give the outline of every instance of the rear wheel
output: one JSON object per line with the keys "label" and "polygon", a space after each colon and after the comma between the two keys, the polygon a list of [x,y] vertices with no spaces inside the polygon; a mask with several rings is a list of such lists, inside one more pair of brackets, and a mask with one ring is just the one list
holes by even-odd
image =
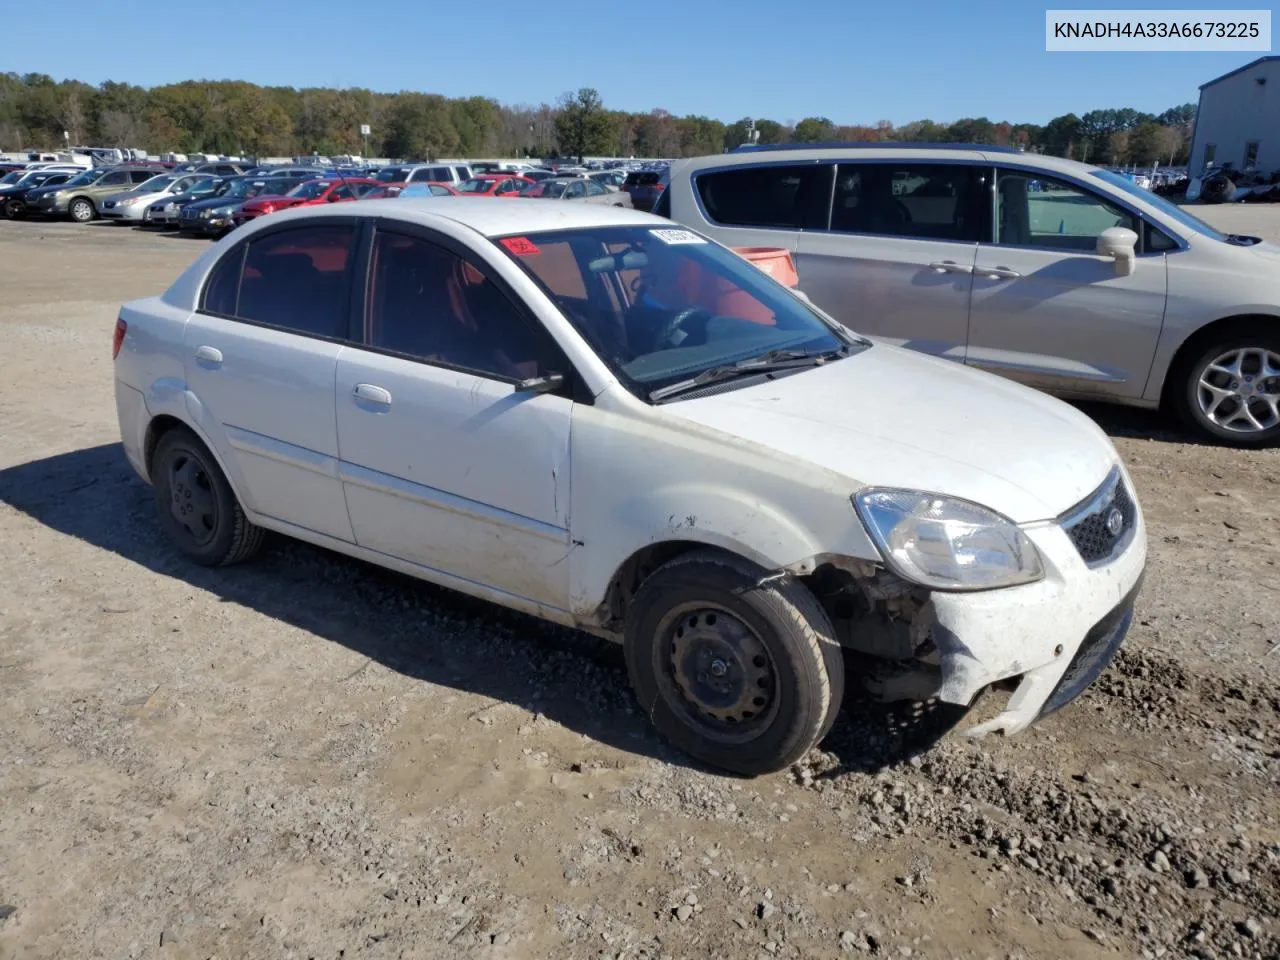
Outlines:
{"label": "rear wheel", "polygon": [[639,703],[659,731],[673,744],[699,760],[741,774],[756,775],[777,771],[797,761],[827,733],[840,706],[844,688],[844,661],[828,617],[805,585],[789,580],[760,583],[765,571],[741,559],[713,551],[699,551],[679,557],[658,569],[641,585],[628,614],[625,644],[628,669]]}
{"label": "rear wheel", "polygon": [[1176,404],[1183,419],[1203,434],[1219,442],[1248,447],[1263,446],[1280,441],[1280,334],[1260,330],[1255,332],[1230,335],[1209,344],[1180,368],[1174,387]]}
{"label": "rear wheel", "polygon": [[96,210],[93,204],[89,199],[81,197],[72,200],[68,208],[71,219],[76,222],[81,223],[86,223],[92,221],[96,215]]}
{"label": "rear wheel", "polygon": [[164,434],[157,443],[150,469],[160,522],[171,541],[188,558],[203,566],[224,566],[248,560],[261,546],[266,531],[249,521],[215,460],[198,438],[187,429],[175,428]]}

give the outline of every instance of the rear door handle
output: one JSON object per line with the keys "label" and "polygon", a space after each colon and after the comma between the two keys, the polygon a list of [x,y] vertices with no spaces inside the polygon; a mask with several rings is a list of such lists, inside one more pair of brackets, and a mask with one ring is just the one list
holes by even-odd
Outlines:
{"label": "rear door handle", "polygon": [[223,355],[221,351],[214,347],[206,345],[201,345],[195,350],[194,355],[197,360],[206,363],[213,365],[220,365],[223,361]]}
{"label": "rear door handle", "polygon": [[938,273],[955,273],[970,274],[974,269],[970,266],[957,263],[956,261],[933,261],[928,266]]}
{"label": "rear door handle", "polygon": [[358,400],[379,405],[389,406],[393,400],[389,391],[379,386],[363,383],[354,385],[353,396]]}
{"label": "rear door handle", "polygon": [[1007,267],[1000,266],[989,268],[980,268],[981,272],[989,279],[1009,279],[1018,278],[1022,275],[1019,272]]}

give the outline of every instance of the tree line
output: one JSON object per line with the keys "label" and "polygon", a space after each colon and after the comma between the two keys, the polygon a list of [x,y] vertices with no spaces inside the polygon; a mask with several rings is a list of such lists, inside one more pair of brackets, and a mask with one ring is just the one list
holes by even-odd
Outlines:
{"label": "tree line", "polygon": [[[57,149],[66,143],[143,148],[150,152],[202,152],[256,156],[343,155],[355,154],[399,158],[566,156],[601,155],[669,158],[718,153],[747,142],[753,125],[760,144],[862,141],[964,142],[1016,147],[1103,164],[1184,163],[1189,149],[1196,106],[1187,103],[1155,115],[1124,108],[1060,116],[1043,125],[965,118],[947,124],[923,119],[897,127],[885,120],[870,126],[839,125],[824,117],[807,117],[791,124],[767,118],[744,118],[730,123],[700,115],[676,116],[661,108],[639,113],[607,109],[596,90],[588,88],[565,94],[555,103],[505,105],[485,97],[453,98],[410,90],[390,94],[361,89],[266,87],[240,81],[188,81],[149,88],[111,81],[96,85],[37,74],[0,73],[0,150]],[[372,128],[366,144],[360,126]]]}

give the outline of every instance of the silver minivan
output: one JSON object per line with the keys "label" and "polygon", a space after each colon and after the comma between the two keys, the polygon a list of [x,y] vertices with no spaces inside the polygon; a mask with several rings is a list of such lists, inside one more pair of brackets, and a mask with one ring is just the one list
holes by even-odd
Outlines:
{"label": "silver minivan", "polygon": [[1003,375],[1058,395],[1178,411],[1196,429],[1220,442],[1251,447],[1280,441],[1280,247],[1257,238],[1223,234],[1185,210],[1112,172],[1077,162],[998,147],[905,144],[744,147],[729,154],[673,161],[655,211],[732,247],[785,247],[794,258],[801,291],[834,318],[864,334]]}

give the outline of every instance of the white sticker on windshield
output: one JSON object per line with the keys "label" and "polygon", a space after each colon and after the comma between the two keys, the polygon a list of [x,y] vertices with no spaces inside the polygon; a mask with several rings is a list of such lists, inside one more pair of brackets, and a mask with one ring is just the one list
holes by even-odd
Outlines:
{"label": "white sticker on windshield", "polygon": [[706,242],[703,238],[689,231],[676,229],[654,229],[649,231],[652,236],[666,244],[672,245],[677,244],[702,244]]}

